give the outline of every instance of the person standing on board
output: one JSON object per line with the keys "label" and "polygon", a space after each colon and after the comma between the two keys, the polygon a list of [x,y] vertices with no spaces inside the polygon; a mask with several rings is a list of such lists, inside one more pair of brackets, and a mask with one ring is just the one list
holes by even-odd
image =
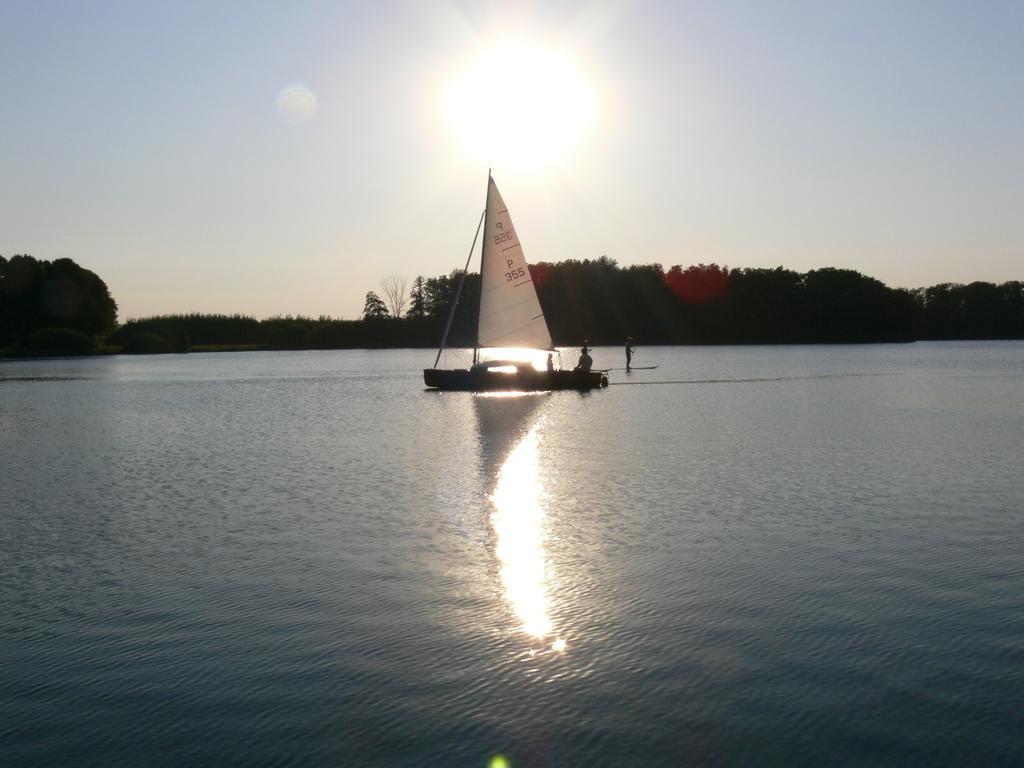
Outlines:
{"label": "person standing on board", "polygon": [[634,348],[635,348],[635,343],[632,337],[628,336],[625,343],[626,367],[628,373],[631,369],[631,360]]}
{"label": "person standing on board", "polygon": [[590,350],[585,340],[581,353],[574,371],[589,372],[591,369],[593,361],[589,353]]}
{"label": "person standing on board", "polygon": [[554,372],[553,358],[553,354],[549,352],[547,356],[546,364],[547,368],[547,372],[550,374]]}

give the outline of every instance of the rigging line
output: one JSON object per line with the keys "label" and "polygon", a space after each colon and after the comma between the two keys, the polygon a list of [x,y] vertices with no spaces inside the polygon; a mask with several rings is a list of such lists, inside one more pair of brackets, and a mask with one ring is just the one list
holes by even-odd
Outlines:
{"label": "rigging line", "polygon": [[433,367],[436,368],[447,342],[448,337],[468,271],[468,267],[486,214],[486,207],[481,215],[466,262],[463,272],[447,322],[440,346]]}
{"label": "rigging line", "polygon": [[[473,350],[473,365],[477,364],[479,360],[480,341],[479,332],[479,318],[481,313],[483,294],[483,288],[485,270],[486,242],[488,235],[485,230],[485,238],[481,241],[480,264],[480,284],[481,290],[478,290],[477,300],[477,325]],[[489,231],[493,215],[491,193],[492,187],[498,193],[491,174],[491,168],[488,168],[488,186],[485,207],[480,225],[486,224]],[[469,262],[467,258],[467,266]]]}

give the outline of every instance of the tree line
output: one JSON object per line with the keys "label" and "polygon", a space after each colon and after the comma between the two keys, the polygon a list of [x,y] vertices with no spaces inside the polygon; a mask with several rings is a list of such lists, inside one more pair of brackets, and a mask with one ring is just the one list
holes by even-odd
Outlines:
{"label": "tree line", "polygon": [[[628,334],[648,344],[737,344],[895,342],[950,339],[1024,339],[1024,283],[1017,281],[1002,283],[943,284],[914,290],[890,288],[878,280],[849,269],[825,268],[802,273],[780,267],[731,269],[714,264],[664,268],[657,264],[619,267],[613,259],[602,259],[531,264],[530,271],[555,344],[572,346],[587,338],[592,344],[620,344]],[[439,329],[449,314],[462,273],[457,270],[443,277],[415,278],[398,314],[372,291],[367,294],[363,318],[379,321],[398,318],[413,330],[427,320]],[[467,274],[452,326],[452,345],[473,345],[480,283],[479,274]]]}
{"label": "tree line", "polygon": [[[801,273],[781,267],[732,269],[714,264],[664,268],[656,264],[620,267],[613,259],[602,259],[531,264],[530,269],[555,345],[620,344],[628,334],[647,344],[833,343],[960,339],[1024,339],[1024,282],[947,284],[912,290],[891,288],[875,279],[847,269],[827,268]],[[117,326],[117,306],[101,278],[66,258],[48,262],[21,255],[0,260],[0,348],[19,354],[86,353],[92,351],[147,353],[235,349],[303,349],[432,347],[438,344],[463,276],[460,271],[408,281],[395,275],[381,280],[380,293],[368,291],[360,320],[276,316],[262,320],[243,315],[181,314],[134,319]],[[479,274],[466,274],[449,339],[451,346],[473,346],[480,287]]]}

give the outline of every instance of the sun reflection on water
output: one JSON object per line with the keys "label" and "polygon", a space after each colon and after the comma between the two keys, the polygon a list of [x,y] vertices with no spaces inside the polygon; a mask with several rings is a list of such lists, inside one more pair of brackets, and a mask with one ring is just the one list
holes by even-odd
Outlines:
{"label": "sun reflection on water", "polygon": [[[544,535],[544,489],[538,475],[539,439],[543,421],[539,421],[510,453],[500,469],[492,500],[494,507],[492,523],[497,536],[496,552],[501,564],[501,576],[506,596],[522,624],[523,631],[541,641],[552,633],[553,626],[548,611],[545,571]],[[551,649],[562,653],[567,648],[564,640],[556,639]]]}

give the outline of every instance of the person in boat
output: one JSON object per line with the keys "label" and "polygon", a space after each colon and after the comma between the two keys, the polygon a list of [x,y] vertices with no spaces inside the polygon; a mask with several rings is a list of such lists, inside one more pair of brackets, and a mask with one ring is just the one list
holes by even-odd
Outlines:
{"label": "person in boat", "polygon": [[581,350],[581,353],[574,371],[589,372],[591,369],[593,361],[589,353],[590,350],[586,342],[585,343]]}
{"label": "person in boat", "polygon": [[553,354],[549,352],[547,356],[546,364],[547,370],[549,374],[554,372]]}
{"label": "person in boat", "polygon": [[631,369],[631,360],[635,344],[634,339],[630,336],[628,336],[625,343],[626,369],[628,373]]}

